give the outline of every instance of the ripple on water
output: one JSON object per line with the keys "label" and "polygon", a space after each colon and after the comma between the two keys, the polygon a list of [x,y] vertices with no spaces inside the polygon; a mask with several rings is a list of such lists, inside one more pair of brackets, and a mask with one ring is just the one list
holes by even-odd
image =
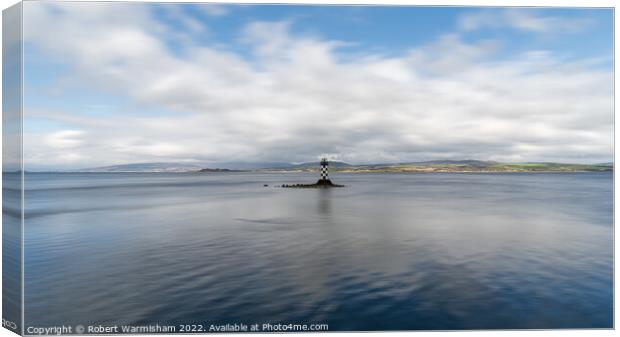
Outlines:
{"label": "ripple on water", "polygon": [[203,176],[129,175],[44,175],[31,182],[27,208],[33,212],[26,228],[26,316],[34,326],[94,323],[106,324],[272,322],[329,323],[332,330],[610,327],[612,323],[612,176],[607,174],[517,175],[389,175],[339,175],[338,182],[348,186],[336,191],[265,189],[261,185],[282,183],[282,176],[250,174]]}

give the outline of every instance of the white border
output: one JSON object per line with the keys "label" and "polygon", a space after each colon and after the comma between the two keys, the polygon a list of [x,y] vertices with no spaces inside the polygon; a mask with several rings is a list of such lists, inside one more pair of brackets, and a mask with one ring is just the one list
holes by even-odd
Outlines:
{"label": "white border", "polygon": [[[616,1],[610,0],[478,0],[441,0],[437,1],[429,0],[390,0],[386,1],[356,0],[339,0],[335,1],[325,0],[288,0],[284,1],[264,0],[245,0],[235,1],[231,0],[209,1],[143,0],[139,2],[176,2],[199,3],[261,3],[276,4],[280,3],[299,4],[328,4],[361,5],[408,5],[431,6],[469,6],[502,7],[516,6],[531,7],[599,7],[616,8]],[[453,336],[457,334],[461,336],[540,336],[607,336],[616,335],[614,330],[563,330],[519,331],[501,331],[485,330],[480,331],[436,332],[413,332],[357,333],[329,333],[330,336],[373,336],[384,334],[402,335],[411,333],[417,336]],[[615,243],[619,237],[614,229],[614,322],[618,322],[618,311],[616,307],[616,291],[619,279],[615,277],[615,270],[618,262],[615,258]],[[617,18],[614,14],[614,62],[618,46],[617,42],[618,30]],[[617,201],[615,197],[615,192],[620,184],[614,179],[614,225],[616,217]],[[2,11],[16,3],[16,1],[3,1],[1,7]],[[0,336],[14,335],[5,329],[0,329]],[[159,335],[141,335],[144,336],[179,336],[179,334],[171,335],[157,334]],[[619,83],[614,70],[614,88]],[[615,158],[615,150],[618,144],[615,138],[614,143],[614,160]],[[79,0],[85,2],[96,2],[100,0]],[[252,334],[252,336],[261,336],[274,334]],[[123,2],[120,0],[104,0],[111,2]],[[277,334],[279,335],[301,335],[296,334]],[[239,336],[243,334],[229,334],[233,336]],[[0,278],[2,272],[0,259]],[[308,333],[312,335],[320,335],[317,333]],[[0,147],[3,142],[0,136]],[[0,84],[0,99],[1,95],[1,82]],[[23,279],[23,265],[22,267],[22,281]],[[22,250],[22,263],[23,261],[23,248]],[[2,27],[0,24],[0,35]],[[616,130],[614,125],[614,136]],[[0,189],[2,184],[0,180]],[[0,203],[2,198],[0,194]]]}

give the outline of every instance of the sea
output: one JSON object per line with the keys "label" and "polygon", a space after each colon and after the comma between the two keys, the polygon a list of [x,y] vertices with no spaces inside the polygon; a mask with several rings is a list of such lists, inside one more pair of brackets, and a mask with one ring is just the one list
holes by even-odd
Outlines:
{"label": "sea", "polygon": [[318,324],[332,331],[613,328],[613,173],[332,173],[331,180],[346,187],[326,189],[281,188],[281,184],[314,183],[318,177],[313,173],[286,173],[225,172],[219,173],[25,173],[24,279],[25,328],[67,325],[193,325],[205,327],[230,324]]}

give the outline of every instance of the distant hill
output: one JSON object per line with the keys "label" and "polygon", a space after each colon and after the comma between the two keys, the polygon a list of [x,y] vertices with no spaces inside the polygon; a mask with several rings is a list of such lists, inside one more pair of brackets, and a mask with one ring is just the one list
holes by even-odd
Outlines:
{"label": "distant hill", "polygon": [[407,163],[402,164],[425,165],[460,165],[478,167],[487,167],[493,165],[498,164],[498,162],[492,161],[468,160],[434,160],[430,161],[415,162]]}
{"label": "distant hill", "polygon": [[596,172],[613,171],[613,165],[599,164],[578,164],[556,163],[505,163],[490,161],[465,160],[461,161],[443,160],[441,161],[430,161],[413,163],[370,165],[363,165],[340,168],[334,171],[357,173],[404,173],[427,172],[528,172]]}
{"label": "distant hill", "polygon": [[[315,167],[320,167],[320,163],[321,162],[318,161],[314,162],[308,162],[297,164],[292,164],[288,167],[292,168],[296,168]],[[353,165],[340,161],[329,161],[328,165],[331,167],[342,167],[353,166]]]}
{"label": "distant hill", "polygon": [[216,163],[208,163],[202,167],[215,167],[228,169],[233,170],[251,170],[269,168],[278,168],[289,167],[294,164],[286,162],[220,162]]}
{"label": "distant hill", "polygon": [[214,172],[218,170],[222,171],[226,170],[230,171],[249,170],[254,170],[264,168],[277,168],[290,167],[294,164],[279,162],[258,162],[254,163],[246,162],[233,162],[211,163],[185,163],[163,162],[157,163],[137,163],[117,165],[70,170],[73,172],[194,172],[202,170]]}
{"label": "distant hill", "polygon": [[[337,172],[368,173],[393,172],[397,173],[416,172],[572,172],[585,171],[590,172],[613,171],[613,163],[587,164],[554,163],[548,162],[504,163],[492,161],[468,160],[433,160],[431,161],[355,165],[340,161],[329,161],[330,171]],[[320,162],[291,163],[279,162],[262,162],[256,163],[232,162],[230,163],[207,164],[185,163],[142,163],[108,166],[73,170],[73,172],[227,172],[250,171],[301,171],[314,172],[319,170]]]}
{"label": "distant hill", "polygon": [[177,163],[134,163],[132,164],[116,165],[72,170],[75,172],[188,172],[197,171],[205,167],[199,164]]}
{"label": "distant hill", "polygon": [[[330,171],[335,172],[358,173],[405,173],[428,172],[592,172],[613,171],[613,165],[605,164],[577,164],[555,163],[504,163],[493,161],[467,160],[433,160],[428,161],[401,163],[367,164],[361,165],[353,165],[341,162],[330,162]],[[295,165],[286,168],[266,169],[268,171],[308,171],[313,172],[319,170],[319,163],[316,162]]]}
{"label": "distant hill", "polygon": [[[314,171],[320,169],[320,161],[315,162],[293,163],[287,165],[283,165],[279,167],[267,167],[258,169],[261,171]],[[342,168],[351,167],[355,166],[348,163],[340,161],[329,161],[329,165],[330,169],[335,170]]]}

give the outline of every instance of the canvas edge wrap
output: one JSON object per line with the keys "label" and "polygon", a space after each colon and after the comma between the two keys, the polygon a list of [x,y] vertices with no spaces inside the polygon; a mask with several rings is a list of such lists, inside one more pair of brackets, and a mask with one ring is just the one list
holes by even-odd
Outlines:
{"label": "canvas edge wrap", "polygon": [[3,32],[2,37],[3,74],[2,127],[3,134],[2,157],[2,193],[3,199],[2,212],[3,258],[2,283],[3,288],[2,299],[3,327],[18,334],[23,334],[23,230],[24,210],[23,206],[24,196],[23,143],[23,35],[23,7],[21,2],[2,11]]}

